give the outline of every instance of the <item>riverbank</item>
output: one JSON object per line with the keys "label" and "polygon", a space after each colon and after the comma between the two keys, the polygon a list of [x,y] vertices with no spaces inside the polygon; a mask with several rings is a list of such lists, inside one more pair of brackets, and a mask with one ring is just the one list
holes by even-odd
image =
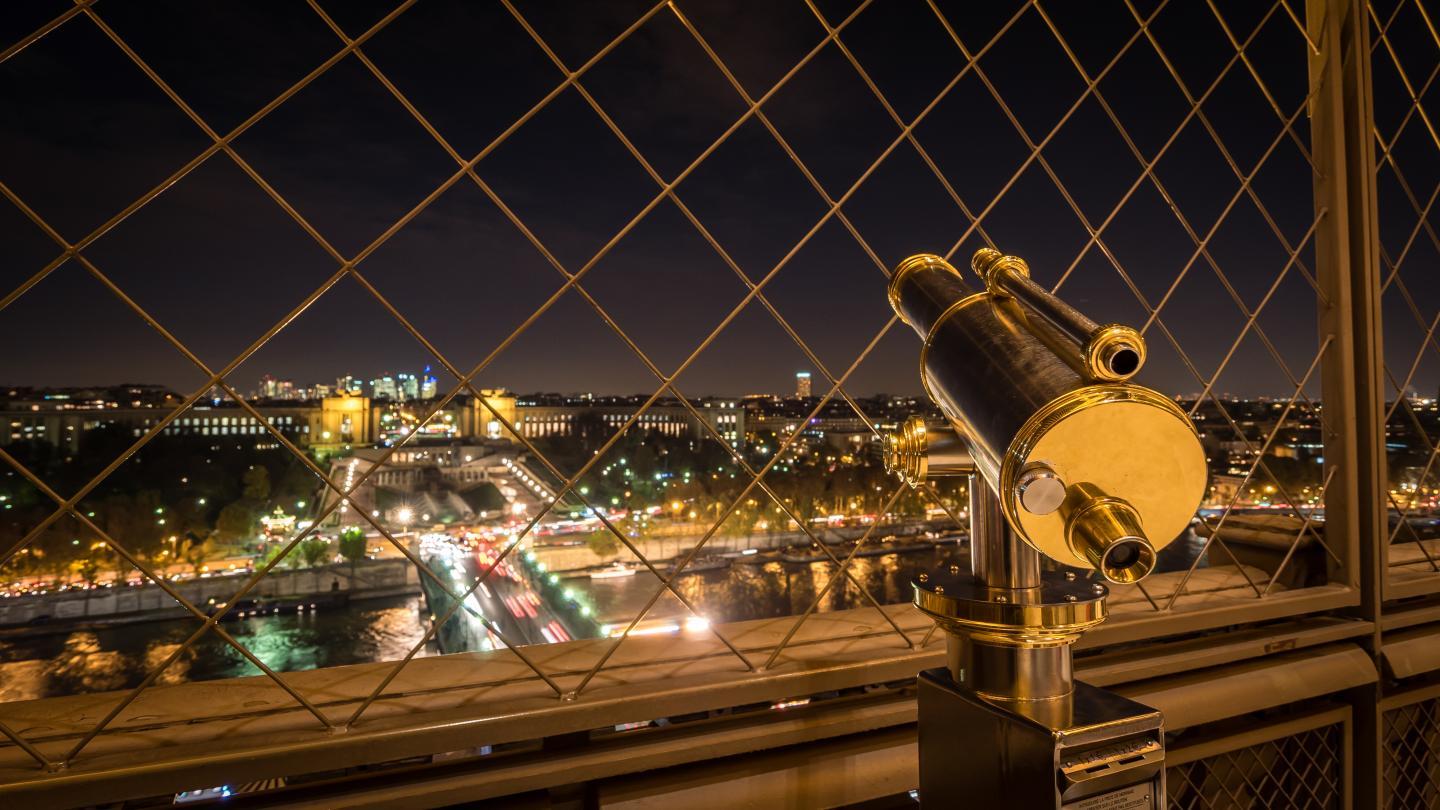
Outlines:
{"label": "riverbank", "polygon": [[[104,587],[0,598],[0,637],[26,636],[68,633],[80,628],[109,627],[143,622],[172,620],[192,615],[159,587],[153,584]],[[246,597],[245,611],[293,607],[319,599],[328,602],[412,596],[419,593],[418,571],[405,559],[366,560],[353,565],[342,563],[303,569],[275,569],[268,573]],[[201,609],[213,610],[229,601],[248,579],[252,572],[237,572],[169,583],[180,595]]]}

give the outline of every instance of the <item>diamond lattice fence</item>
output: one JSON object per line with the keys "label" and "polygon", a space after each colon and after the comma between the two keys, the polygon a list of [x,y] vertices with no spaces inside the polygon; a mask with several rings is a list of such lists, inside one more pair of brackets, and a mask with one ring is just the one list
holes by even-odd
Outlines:
{"label": "diamond lattice fence", "polygon": [[[36,458],[0,449],[17,499],[46,508],[0,545],[0,561],[20,572],[54,543],[88,546],[172,597],[194,628],[145,660],[142,674],[71,747],[51,756],[6,726],[0,732],[46,766],[73,760],[151,686],[175,678],[202,639],[217,639],[269,677],[327,728],[352,726],[453,616],[461,615],[563,697],[581,694],[652,614],[705,617],[684,575],[717,537],[749,532],[761,517],[811,542],[823,565],[783,644],[756,655],[701,620],[741,670],[775,666],[805,620],[843,595],[858,607],[905,600],[904,588],[859,571],[878,522],[847,548],[830,545],[785,490],[808,423],[840,408],[871,433],[880,422],[859,397],[913,366],[917,345],[888,311],[882,288],[891,266],[910,252],[940,252],[959,264],[985,244],[1026,256],[1040,279],[1098,319],[1143,326],[1152,358],[1141,380],[1183,397],[1219,470],[1201,534],[1185,537],[1148,585],[1116,598],[1117,613],[1180,610],[1200,597],[1250,599],[1317,582],[1337,559],[1313,519],[1330,479],[1319,462],[1318,372],[1331,340],[1318,334],[1314,234],[1325,214],[1312,202],[1307,61],[1316,50],[1295,0],[1270,3],[814,2],[727,7],[681,1],[643,6],[621,20],[616,5],[572,16],[518,0],[476,5],[408,0],[378,13],[314,0],[297,8],[295,48],[262,49],[263,29],[244,16],[198,22],[194,5],[166,7],[173,23],[202,33],[178,43],[156,11],[80,1],[0,50],[4,85],[36,146],[0,163],[0,190],[20,239],[0,310],[16,341],[57,364],[97,356],[137,359],[186,385],[113,447],[83,447],[90,466],[79,480],[47,481]],[[368,699],[341,717],[321,710],[279,671],[297,666],[221,624],[338,515],[414,566],[439,614],[376,682]],[[212,605],[187,598],[168,571],[182,554],[105,510],[106,480],[169,463],[144,451],[158,437],[184,431],[256,441],[297,460],[297,488],[318,492],[309,526],[285,533],[276,551]],[[476,597],[522,566],[523,546],[557,509],[590,510],[645,589],[587,672],[552,673],[536,660],[531,639],[487,615]],[[473,577],[446,570],[380,502],[359,503],[366,481],[403,472],[401,460],[467,416],[513,441],[511,481],[530,489],[534,507]],[[332,356],[346,365],[388,346],[407,345],[436,371],[436,396],[354,466],[313,452],[329,423],[309,423],[246,395],[241,385],[296,354]],[[739,481],[704,519],[704,534],[671,563],[657,564],[593,495],[665,408],[693,421],[720,461],[711,476]],[[816,395],[761,453],[742,448],[690,382],[735,364],[814,369]],[[561,391],[605,377],[646,387],[621,416],[592,425],[585,454],[564,454],[527,429],[492,391],[537,368]],[[1282,542],[1250,547],[1227,538],[1226,524],[1258,504],[1289,516]],[[71,162],[46,145],[78,126],[107,148]],[[865,503],[882,515],[916,496],[889,479]],[[117,107],[106,83],[122,75],[143,80],[148,97]],[[918,500],[960,522],[956,498],[930,488]],[[283,280],[251,285],[245,267],[262,263],[288,267]],[[25,91],[37,74],[69,83],[63,98]],[[184,521],[179,503],[157,503],[158,521]],[[881,610],[899,645],[923,644]],[[37,318],[54,328],[54,340],[31,341]],[[88,62],[67,66],[64,48],[83,48]],[[203,475],[202,457],[175,478]],[[495,300],[525,304],[513,319]],[[466,40],[484,28],[489,48]],[[104,164],[107,183],[86,182]]]}

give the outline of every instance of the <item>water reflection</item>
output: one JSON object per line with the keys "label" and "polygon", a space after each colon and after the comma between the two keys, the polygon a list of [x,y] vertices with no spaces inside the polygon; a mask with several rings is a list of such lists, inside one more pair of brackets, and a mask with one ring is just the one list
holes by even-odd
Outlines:
{"label": "water reflection", "polygon": [[[139,684],[150,670],[164,662],[198,628],[198,622],[179,620],[80,630],[33,637],[0,639],[0,702],[129,688]],[[229,632],[274,671],[289,671],[402,658],[424,634],[419,596],[357,602],[347,608],[254,617],[224,625]],[[207,634],[169,666],[157,681],[158,685],[261,674],[258,668],[214,634]]]}
{"label": "water reflection", "polygon": [[[801,614],[823,593],[817,610],[831,611],[868,606],[862,587],[883,604],[907,603],[912,598],[911,581],[920,571],[955,564],[969,570],[968,542],[855,557],[849,567],[854,582],[840,574],[835,565],[813,549],[795,549],[783,555],[735,559],[727,565],[682,576],[675,586],[703,615],[718,623]],[[134,687],[178,649],[197,627],[197,622],[178,620],[105,628],[80,629],[24,638],[0,637],[0,702]],[[429,619],[419,596],[356,602],[345,608],[253,617],[224,626],[271,668],[281,672],[402,658],[423,635]],[[628,624],[648,602],[660,583],[645,571],[632,576],[596,579],[583,576],[562,580],[562,588],[574,588],[595,611],[596,624]],[[258,669],[214,635],[208,635],[170,665],[156,683],[167,684],[260,674]],[[1199,557],[1205,541],[1189,532],[1161,554],[1157,572],[1185,570]],[[649,613],[651,619],[677,618],[688,614],[678,600],[666,593]],[[449,650],[484,649],[483,636],[451,640]],[[487,615],[504,617],[504,607],[485,591]],[[539,635],[520,633],[520,640],[539,643]]]}
{"label": "water reflection", "polygon": [[[953,563],[968,567],[968,553],[952,544],[927,549],[873,556],[856,557],[848,567],[854,581],[841,575],[835,565],[827,559],[812,561],[737,561],[727,567],[684,576],[675,585],[711,621],[725,622],[793,615],[805,612],[822,592],[819,611],[841,610],[870,604],[859,588],[867,589],[882,604],[908,602],[912,597],[910,581],[919,571]],[[570,586],[583,591],[605,622],[629,621],[643,607],[659,584],[648,574],[620,578],[571,580]],[[679,615],[683,608],[676,599],[659,602],[649,616]]]}
{"label": "water reflection", "polygon": [[[740,558],[727,567],[683,575],[675,585],[701,613],[717,623],[803,614],[821,593],[818,612],[864,607],[870,603],[860,588],[867,590],[882,604],[905,603],[913,598],[911,582],[918,573],[953,564],[969,571],[968,540],[874,556],[856,556],[848,566],[853,579],[844,577],[829,559]],[[599,579],[579,577],[566,584],[584,593],[604,623],[628,622],[641,610],[659,584],[653,577],[643,573],[628,577]],[[1188,570],[1201,555],[1205,540],[1189,530],[1160,553],[1156,573]],[[688,614],[676,598],[666,596],[647,615],[656,619]],[[818,552],[803,550],[794,553],[818,556]],[[836,553],[843,560],[846,549]]]}

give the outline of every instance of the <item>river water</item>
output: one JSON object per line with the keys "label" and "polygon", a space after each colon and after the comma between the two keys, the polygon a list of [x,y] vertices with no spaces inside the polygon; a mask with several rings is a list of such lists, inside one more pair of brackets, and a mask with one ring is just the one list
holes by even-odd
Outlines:
{"label": "river water", "polygon": [[[198,620],[165,620],[23,638],[0,639],[0,702],[129,688],[141,683],[149,671],[164,662],[199,626]],[[422,598],[415,596],[357,601],[347,607],[253,617],[225,623],[224,628],[270,668],[281,672],[402,658],[423,636]],[[164,684],[261,674],[259,670],[214,633],[208,633],[168,667],[155,683]]]}
{"label": "river water", "polygon": [[[196,621],[169,620],[0,640],[0,702],[129,688],[138,684],[196,629]],[[247,618],[223,626],[271,668],[279,672],[399,659],[422,638],[428,618],[422,596],[352,602],[348,607]],[[827,563],[738,562],[727,568],[683,576],[676,586],[716,623],[802,613],[833,574],[834,565]],[[937,564],[956,552],[954,545],[853,560],[850,570],[882,603],[909,601],[909,579],[923,567]],[[209,633],[165,670],[156,683],[164,684],[261,674],[258,669],[218,637]],[[615,579],[578,578],[564,581],[596,607],[596,618],[603,622],[625,622],[637,613],[659,582],[644,571],[634,576]],[[819,609],[835,610],[867,604],[851,583],[841,580],[827,595]],[[654,618],[683,615],[684,608],[667,592],[651,612]]]}
{"label": "river water", "polygon": [[[128,688],[138,684],[196,629],[196,621],[172,620],[0,640],[0,702]],[[224,624],[225,628],[271,668],[279,672],[400,659],[423,637],[428,614],[422,596],[354,601],[347,607],[248,618]],[[821,592],[820,612],[869,605],[857,585],[841,577],[827,590],[838,569],[828,560],[794,562],[740,559],[727,566],[680,577],[675,586],[710,620],[718,623],[805,613]],[[910,582],[921,570],[952,563],[968,567],[968,553],[952,543],[929,548],[854,558],[850,567],[853,577],[882,604],[906,602],[912,598]],[[558,587],[572,589],[593,611],[592,632],[572,632],[576,637],[604,632],[605,625],[627,624],[653,595],[660,582],[644,570],[632,576],[604,579],[580,577],[561,580]],[[156,683],[164,684],[261,674],[259,670],[218,637],[210,633],[166,669]],[[1161,571],[1186,566],[1203,545],[1193,536],[1162,554]],[[681,618],[688,613],[674,596],[665,592],[649,614],[652,619]],[[433,646],[421,654],[436,654]]]}
{"label": "river water", "polygon": [[[844,577],[830,561],[797,562],[736,560],[731,566],[682,576],[675,586],[703,615],[716,623],[802,614],[806,611],[823,591],[818,611],[834,611],[870,605],[856,581],[882,604],[908,602],[913,597],[910,582],[917,573],[954,561],[968,567],[968,555],[952,544],[890,554],[853,558],[849,568],[855,583]],[[661,583],[645,570],[633,576],[601,579],[577,578],[567,582],[595,605],[598,619],[605,623],[627,622],[641,610]],[[689,614],[678,598],[666,592],[648,614],[650,618],[677,617]],[[843,560],[843,548],[836,553]]]}

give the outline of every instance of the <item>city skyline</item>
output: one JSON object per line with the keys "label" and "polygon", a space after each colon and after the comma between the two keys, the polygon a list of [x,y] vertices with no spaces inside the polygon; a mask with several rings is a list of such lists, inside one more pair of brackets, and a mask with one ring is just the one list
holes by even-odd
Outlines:
{"label": "city skyline", "polygon": [[[314,380],[309,385],[267,374],[262,376],[257,386],[236,388],[246,400],[310,400],[348,393],[380,400],[423,401],[443,397],[454,389],[426,386],[418,389],[415,395],[400,396],[376,395],[374,385],[389,376],[394,384],[412,376],[418,383],[425,378],[400,372],[385,372],[375,379],[364,380],[354,374],[334,377],[334,384]],[[68,399],[69,392],[142,391],[177,402],[184,393],[153,382],[132,381],[70,385],[0,384],[0,398],[23,398],[25,394],[67,394],[57,399]],[[724,399],[821,399],[827,392],[818,390],[802,395],[804,371],[786,379],[792,390],[779,386],[770,391],[756,388],[728,391],[685,392],[690,400]],[[475,389],[503,391],[520,398],[557,397],[580,400],[588,398],[624,399],[649,398],[653,392],[639,390],[623,391],[598,391],[558,387],[525,389],[507,385],[498,385],[488,389],[476,384]],[[1192,402],[1211,397],[1224,401],[1246,401],[1271,402],[1288,400],[1288,395],[1244,394],[1240,392],[1215,390],[1211,392],[1189,391],[1173,392],[1168,395],[1178,402]],[[894,398],[929,401],[923,392],[874,391],[853,395],[860,399]],[[1440,401],[1440,388],[1427,393],[1412,385],[1404,395],[1420,406]],[[197,404],[229,398],[217,385],[208,396],[202,396]],[[844,398],[837,394],[831,397],[831,406],[844,405]],[[276,385],[277,395],[266,395],[266,381]],[[456,395],[470,396],[469,387],[460,387]],[[674,398],[668,392],[657,397],[657,401]],[[1308,407],[1302,400],[1294,405],[1301,410]]]}

